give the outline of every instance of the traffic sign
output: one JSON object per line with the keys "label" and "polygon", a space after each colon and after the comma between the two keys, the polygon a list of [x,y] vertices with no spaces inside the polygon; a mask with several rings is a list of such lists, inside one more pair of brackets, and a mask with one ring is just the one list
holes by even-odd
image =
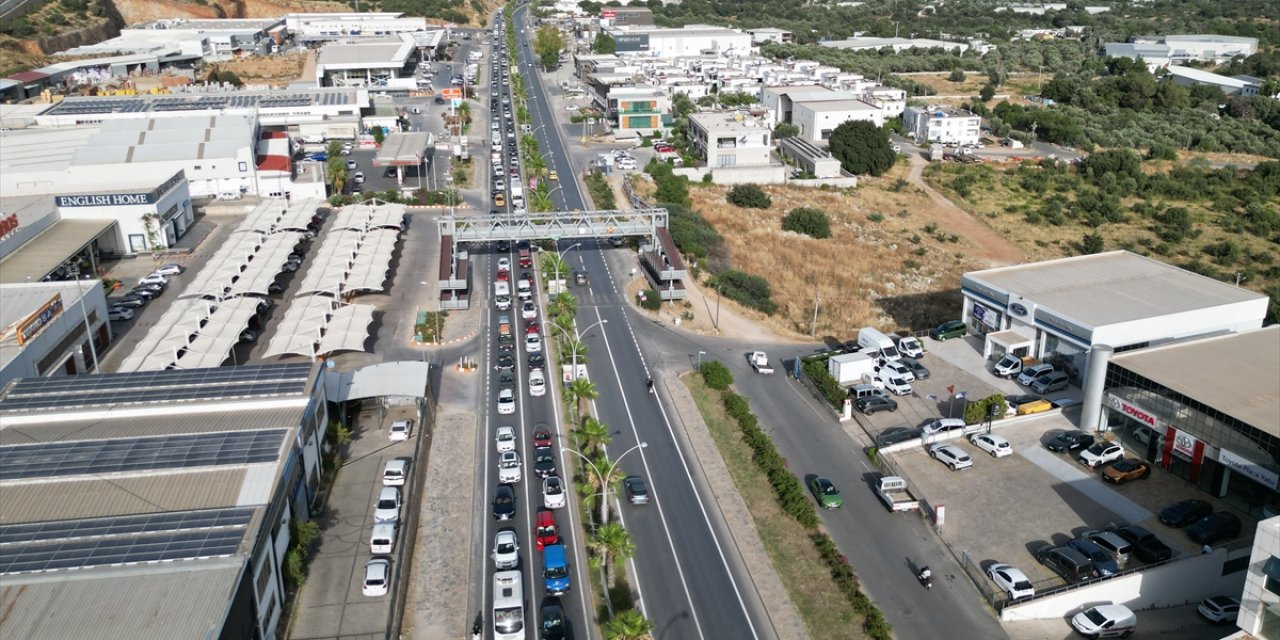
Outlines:
{"label": "traffic sign", "polygon": [[452,108],[456,109],[461,106],[462,102],[463,102],[461,98],[455,98],[450,98],[450,104]]}
{"label": "traffic sign", "polygon": [[448,99],[460,99],[463,97],[461,88],[452,87],[448,88],[442,88],[441,93],[442,97]]}

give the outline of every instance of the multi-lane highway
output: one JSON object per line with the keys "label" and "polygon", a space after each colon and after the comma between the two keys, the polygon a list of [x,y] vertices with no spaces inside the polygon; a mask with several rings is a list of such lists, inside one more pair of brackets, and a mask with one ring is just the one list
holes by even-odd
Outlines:
{"label": "multi-lane highway", "polygon": [[[643,442],[647,445],[621,461],[622,472],[648,478],[655,499],[648,506],[615,505],[636,546],[635,560],[630,564],[643,613],[655,624],[655,638],[744,639],[776,637],[715,506],[715,498],[707,492],[697,470],[685,462],[684,446],[657,397],[648,392],[645,380],[654,374],[646,366],[647,348],[633,338],[632,324],[639,321],[616,286],[613,270],[627,261],[624,249],[610,249],[602,242],[589,238],[565,254],[575,269],[586,271],[591,283],[589,291],[579,290],[578,328],[594,327],[582,337],[590,352],[590,375],[600,394],[594,404],[595,414],[611,427],[610,455],[616,456]],[[530,48],[524,44],[532,28],[518,28],[517,52],[527,85],[532,123],[549,166],[561,176],[561,187],[552,200],[561,210],[588,209],[576,178],[582,168],[573,166]],[[516,12],[517,25],[525,24],[527,8]],[[574,244],[561,240],[559,250]]]}

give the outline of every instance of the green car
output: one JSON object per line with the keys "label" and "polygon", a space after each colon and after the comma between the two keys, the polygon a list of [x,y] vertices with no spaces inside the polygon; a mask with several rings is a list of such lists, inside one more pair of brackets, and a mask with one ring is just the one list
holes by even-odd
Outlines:
{"label": "green car", "polygon": [[810,488],[816,499],[823,508],[830,509],[834,509],[842,507],[843,503],[843,499],[839,491],[830,480],[823,477],[814,477],[809,481]]}
{"label": "green car", "polygon": [[933,329],[930,333],[930,337],[937,341],[941,341],[952,338],[964,337],[967,333],[967,326],[963,321],[957,320],[952,320],[944,323]]}

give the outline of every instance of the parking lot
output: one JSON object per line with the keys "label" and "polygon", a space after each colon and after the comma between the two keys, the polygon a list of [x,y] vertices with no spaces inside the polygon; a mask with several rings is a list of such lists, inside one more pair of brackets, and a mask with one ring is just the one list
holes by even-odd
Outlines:
{"label": "parking lot", "polygon": [[[1099,470],[1090,470],[1075,460],[1080,452],[1054,453],[1043,445],[1060,432],[1077,432],[1078,408],[1071,406],[1062,410],[995,421],[991,432],[1009,440],[1014,454],[996,459],[961,437],[946,440],[970,456],[973,466],[955,471],[929,456],[927,445],[885,455],[910,480],[912,492],[928,510],[943,507],[942,537],[957,555],[966,558],[981,589],[990,593],[994,585],[981,573],[993,563],[1004,562],[1022,570],[1040,592],[1066,584],[1062,578],[1036,560],[1036,551],[1045,545],[1062,545],[1087,530],[1136,523],[1156,534],[1178,554],[1201,554],[1201,545],[1189,539],[1184,531],[1161,524],[1156,515],[1168,505],[1190,498],[1208,501],[1217,510],[1232,510],[1193,485],[1155,466],[1148,477],[1118,485],[1103,483]],[[980,353],[974,353],[972,344],[926,340],[926,348],[935,350],[923,360],[933,373],[928,380],[914,384],[920,397],[898,397],[899,412],[857,417],[871,434],[914,430],[932,417],[961,414],[963,401],[948,402],[947,385],[975,400],[997,391],[1007,394],[1028,393],[1024,388],[981,371]],[[1251,532],[1257,522],[1240,513],[1244,532]],[[1078,388],[1052,395],[1057,399],[1078,397]],[[1125,458],[1145,458],[1145,452],[1125,451]],[[1135,557],[1126,568],[1142,564]],[[1118,434],[1106,434],[1107,440],[1118,440]]]}

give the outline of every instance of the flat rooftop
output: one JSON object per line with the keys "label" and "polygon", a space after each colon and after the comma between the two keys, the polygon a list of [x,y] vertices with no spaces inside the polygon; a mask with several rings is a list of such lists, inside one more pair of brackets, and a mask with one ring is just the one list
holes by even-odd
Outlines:
{"label": "flat rooftop", "polygon": [[1280,324],[1262,329],[1133,351],[1113,356],[1112,362],[1263,431],[1280,438]]}
{"label": "flat rooftop", "polygon": [[747,124],[750,117],[736,118],[734,113],[694,113],[688,117],[708,132],[736,132],[760,130],[762,126],[754,123]]}
{"label": "flat rooftop", "polygon": [[332,69],[388,68],[398,68],[403,66],[415,45],[412,38],[375,41],[348,44],[330,44],[321,48],[317,61],[317,67]]}
{"label": "flat rooftop", "polygon": [[1091,327],[1097,327],[1238,303],[1268,299],[1265,295],[1234,286],[1127,251],[1114,251],[967,273],[963,278],[1027,298],[1067,318]]}
{"label": "flat rooftop", "polygon": [[276,109],[294,110],[315,107],[357,104],[358,91],[353,89],[327,88],[301,91],[243,91],[219,93],[201,93],[107,97],[69,97],[49,108],[41,115],[54,116],[194,111],[221,112],[225,110],[264,111]]}
{"label": "flat rooftop", "polygon": [[805,108],[815,112],[878,111],[879,109],[858,99],[848,98],[850,99],[824,100],[808,100],[796,103],[796,106]]}

